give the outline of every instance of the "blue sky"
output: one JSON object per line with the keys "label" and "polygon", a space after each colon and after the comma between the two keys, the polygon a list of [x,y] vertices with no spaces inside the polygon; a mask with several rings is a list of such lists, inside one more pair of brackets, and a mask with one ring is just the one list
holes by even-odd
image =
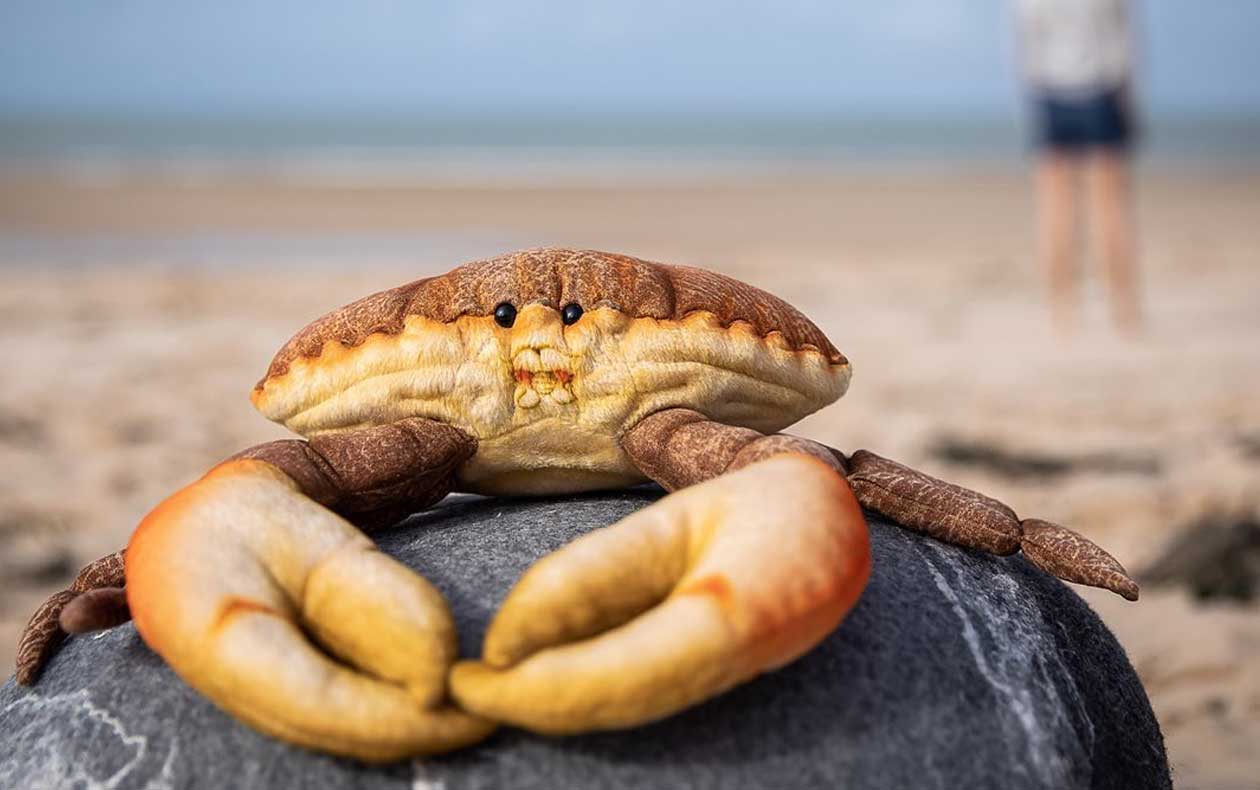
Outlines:
{"label": "blue sky", "polygon": [[[541,117],[579,115],[864,117],[888,115],[914,117],[1007,116],[1017,107],[1007,0],[855,0],[851,2],[700,0],[462,0],[458,2],[321,2],[130,0],[0,0],[0,116],[281,118],[286,117],[432,117],[518,113]],[[1148,0],[1138,8],[1143,92],[1149,111],[1163,117],[1217,115],[1260,117],[1260,3],[1255,0]]]}

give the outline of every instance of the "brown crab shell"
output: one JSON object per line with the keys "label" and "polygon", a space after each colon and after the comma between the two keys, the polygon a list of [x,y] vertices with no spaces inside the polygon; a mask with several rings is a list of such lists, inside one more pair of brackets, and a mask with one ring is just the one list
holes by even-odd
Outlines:
{"label": "brown crab shell", "polygon": [[[304,435],[358,428],[410,416],[423,416],[457,425],[482,441],[478,456],[493,455],[495,438],[513,436],[518,443],[504,447],[504,456],[532,452],[539,467],[563,460],[584,439],[601,445],[650,412],[673,406],[693,408],[721,421],[762,430],[779,430],[843,395],[850,377],[850,364],[814,323],[784,301],[735,279],[705,270],[649,262],[621,255],[585,250],[543,249],[518,252],[464,265],[444,274],[377,293],[327,314],[300,331],[279,351],[251,397],[265,415]],[[570,362],[573,402],[523,410],[513,401],[514,357],[523,348],[555,350]],[[512,330],[496,326],[492,314],[503,301],[515,305],[519,317]],[[573,326],[562,326],[558,311],[572,302],[582,306],[586,314]],[[594,469],[626,466],[612,455],[582,461]],[[557,445],[552,429],[562,425],[569,437]]]}

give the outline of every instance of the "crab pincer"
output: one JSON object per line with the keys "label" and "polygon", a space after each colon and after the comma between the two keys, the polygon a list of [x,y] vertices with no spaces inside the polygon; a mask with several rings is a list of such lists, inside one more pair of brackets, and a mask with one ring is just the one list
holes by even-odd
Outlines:
{"label": "crab pincer", "polygon": [[158,506],[137,528],[126,553],[126,590],[135,624],[143,639],[188,683],[224,709],[262,731],[303,746],[375,762],[446,751],[481,740],[495,725],[451,707],[446,701],[445,676],[457,653],[456,628],[442,596],[424,579],[376,549],[369,537],[304,494],[289,476],[264,460],[230,459]]}
{"label": "crab pincer", "polygon": [[482,661],[457,663],[451,675],[452,695],[463,709],[536,731],[557,734],[632,726],[653,721],[710,698],[761,673],[789,663],[817,644],[841,622],[863,590],[870,572],[868,533],[860,508],[843,478],[832,468],[805,454],[782,454],[675,493],[609,527],[587,534],[532,566],[512,590],[486,634]]}

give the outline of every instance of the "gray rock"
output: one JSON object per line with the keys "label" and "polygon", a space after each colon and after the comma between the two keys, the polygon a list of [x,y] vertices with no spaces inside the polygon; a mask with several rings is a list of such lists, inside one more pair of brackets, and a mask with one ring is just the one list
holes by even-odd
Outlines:
{"label": "gray rock", "polygon": [[[307,752],[257,734],[219,711],[185,685],[141,642],[130,624],[98,636],[71,639],[33,690],[7,683],[0,690],[0,787],[168,788],[179,787],[304,788],[627,787],[1066,788],[1171,787],[1162,738],[1142,687],[1115,638],[1076,594],[1017,558],[994,558],[946,546],[873,519],[874,577],[855,611],[821,646],[789,666],[666,721],[632,731],[556,739],[505,729],[480,746],[448,757],[379,767]],[[516,577],[534,560],[582,533],[642,507],[660,494],[643,490],[562,500],[452,500],[380,537],[381,546],[433,580],[452,603],[467,655],[475,655],[486,624]]]}

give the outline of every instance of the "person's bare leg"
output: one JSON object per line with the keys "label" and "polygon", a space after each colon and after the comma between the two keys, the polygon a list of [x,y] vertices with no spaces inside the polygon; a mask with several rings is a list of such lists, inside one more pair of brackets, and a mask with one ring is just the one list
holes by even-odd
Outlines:
{"label": "person's bare leg", "polygon": [[1058,330],[1065,333],[1074,329],[1078,310],[1075,217],[1073,187],[1075,158],[1067,152],[1047,150],[1040,155],[1036,171],[1036,201],[1038,216],[1038,259],[1046,278],[1052,317]]}
{"label": "person's bare leg", "polygon": [[1127,334],[1138,334],[1142,327],[1132,213],[1131,192],[1128,159],[1123,151],[1104,149],[1091,154],[1087,170],[1090,222],[1095,253],[1104,267],[1113,320],[1118,329]]}

